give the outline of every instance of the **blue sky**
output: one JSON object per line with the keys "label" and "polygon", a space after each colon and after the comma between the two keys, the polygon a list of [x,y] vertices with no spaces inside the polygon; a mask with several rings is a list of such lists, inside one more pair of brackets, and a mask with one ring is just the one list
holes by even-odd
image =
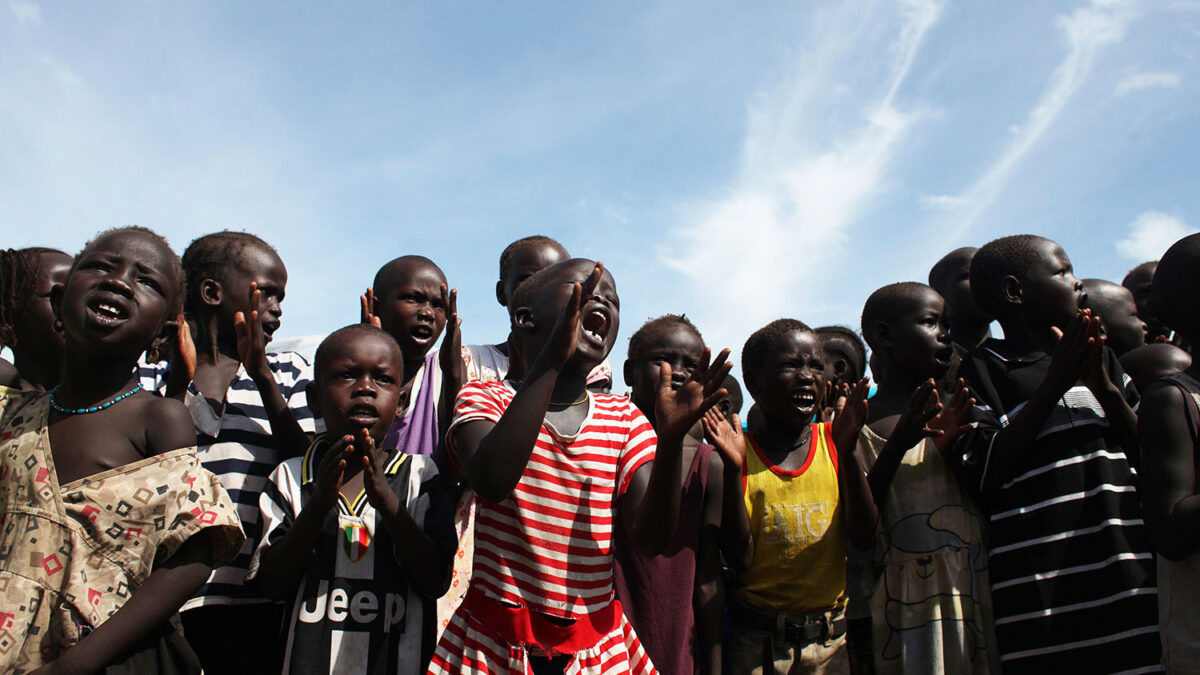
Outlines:
{"label": "blue sky", "polygon": [[857,327],[862,303],[872,290],[891,281],[921,280],[941,253],[1011,233],[1034,232],[1062,242],[1081,276],[1118,279],[1199,223],[1200,2],[904,2],[374,3],[121,2],[97,4],[0,0],[0,214],[5,246],[52,245],[74,252],[99,229],[131,222],[155,228],[181,251],[193,237],[221,228],[252,230],[278,247],[291,273],[282,336],[316,335],[357,320],[357,297],[382,262],[414,252],[437,260],[458,290],[466,342],[496,342],[506,333],[506,317],[493,296],[498,254],[513,239],[538,232],[559,238],[576,255],[602,259],[614,272],[623,301],[621,338],[613,358],[619,370],[627,337],[649,316],[686,311],[713,346],[739,346],[753,329],[782,316]]}

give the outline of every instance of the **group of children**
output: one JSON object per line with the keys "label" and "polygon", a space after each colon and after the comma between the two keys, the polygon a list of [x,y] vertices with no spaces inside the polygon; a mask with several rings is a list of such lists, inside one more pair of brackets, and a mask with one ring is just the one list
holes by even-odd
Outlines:
{"label": "group of children", "polygon": [[612,272],[541,235],[519,239],[502,253],[495,296],[510,318],[510,333],[498,342],[463,346],[456,292],[433,260],[408,254],[383,265],[360,300],[361,322],[329,333],[312,359],[267,348],[280,324],[288,271],[273,247],[251,234],[224,231],[195,239],[180,257],[150,229],[132,227],[103,231],[74,257],[44,247],[5,252],[0,260],[0,341],[14,356],[0,371],[0,672],[419,673],[791,673],[1188,672],[1200,663],[1200,501],[1197,495],[1200,379],[1189,352],[1200,335],[1200,235],[1189,236],[1118,284],[1076,278],[1067,254],[1053,241],[1028,234],[952,251],[934,266],[927,281],[890,284],[872,293],[861,310],[861,332],[781,318],[751,332],[740,353],[743,381],[753,403],[741,422],[742,394],[724,350],[713,356],[698,327],[682,314],[663,314],[633,331],[622,373],[627,395],[616,395],[609,361],[620,327],[620,298]]}

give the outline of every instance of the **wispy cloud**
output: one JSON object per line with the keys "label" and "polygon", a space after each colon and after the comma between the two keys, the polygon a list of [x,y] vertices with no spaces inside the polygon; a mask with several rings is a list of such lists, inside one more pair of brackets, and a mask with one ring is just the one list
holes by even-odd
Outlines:
{"label": "wispy cloud", "polygon": [[1116,96],[1122,97],[1134,92],[1156,88],[1176,88],[1181,84],[1181,77],[1175,72],[1135,72],[1127,75],[1120,80],[1113,91]]}
{"label": "wispy cloud", "polygon": [[1138,16],[1131,1],[1120,0],[1093,0],[1088,4],[1056,19],[1055,24],[1066,38],[1068,53],[1053,71],[1042,94],[1020,125],[1010,128],[1011,139],[1001,154],[962,195],[964,212],[955,218],[960,235],[974,225],[1001,194],[1020,164],[1058,117],[1090,73],[1097,57],[1105,48],[1119,42],[1124,37],[1128,24]]}
{"label": "wispy cloud", "polygon": [[1116,250],[1125,257],[1138,262],[1157,259],[1174,243],[1183,237],[1200,231],[1185,224],[1182,220],[1164,213],[1152,210],[1141,213],[1130,226],[1128,236],[1115,243]]}
{"label": "wispy cloud", "polygon": [[[715,312],[704,324],[718,328],[713,344],[733,344],[742,340],[749,324],[760,325],[784,312],[801,315],[817,301],[801,291],[815,279],[831,274],[836,263],[830,255],[872,196],[882,188],[888,165],[920,115],[900,110],[895,101],[927,32],[937,22],[941,7],[936,1],[909,0],[900,4],[899,16],[890,14],[883,3],[867,7],[853,1],[823,12],[813,24],[809,38],[797,41],[808,49],[798,57],[791,75],[773,89],[762,93],[749,108],[749,121],[738,174],[722,196],[684,209],[689,224],[673,232],[683,242],[683,256],[662,259],[688,277],[694,292],[711,299],[702,311]],[[882,35],[891,45],[884,53],[886,68],[847,86],[846,78],[864,49],[876,48]],[[738,306],[740,325],[733,326],[717,312]],[[856,98],[846,92],[865,92]]]}
{"label": "wispy cloud", "polygon": [[8,0],[9,8],[18,21],[22,24],[41,24],[40,6],[36,3],[29,0]]}

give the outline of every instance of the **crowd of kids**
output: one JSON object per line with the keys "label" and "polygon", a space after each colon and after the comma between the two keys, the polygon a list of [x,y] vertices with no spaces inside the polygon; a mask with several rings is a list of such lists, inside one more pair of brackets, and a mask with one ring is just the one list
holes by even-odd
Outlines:
{"label": "crowd of kids", "polygon": [[[0,672],[25,673],[696,673],[1182,673],[1200,670],[1200,368],[1190,360],[1200,329],[1200,235],[1189,235],[1118,282],[1078,278],[1064,249],[1047,238],[1023,234],[949,252],[919,282],[890,283],[866,298],[857,330],[781,318],[750,332],[740,352],[742,384],[730,377],[729,349],[710,350],[697,324],[668,308],[633,331],[621,369],[606,360],[620,334],[620,298],[612,271],[542,235],[518,239],[500,254],[496,299],[509,315],[509,335],[464,346],[455,290],[435,262],[414,254],[384,264],[359,300],[362,321],[330,332],[312,358],[268,349],[280,325],[289,272],[274,247],[252,234],[224,231],[196,238],[180,256],[151,229],[127,227],[101,232],[75,256],[45,247],[0,252],[0,344],[12,354],[0,369]],[[753,401],[742,423],[742,386]]]}

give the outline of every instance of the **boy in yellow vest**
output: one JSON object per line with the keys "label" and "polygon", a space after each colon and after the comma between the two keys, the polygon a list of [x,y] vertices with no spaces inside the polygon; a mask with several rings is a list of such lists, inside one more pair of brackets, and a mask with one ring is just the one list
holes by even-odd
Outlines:
{"label": "boy in yellow vest", "polygon": [[722,543],[727,560],[741,575],[732,604],[734,635],[730,661],[734,675],[769,673],[849,673],[845,645],[845,575],[847,538],[864,548],[873,544],[878,517],[856,449],[856,440],[867,414],[867,379],[852,385],[844,411],[831,423],[816,423],[825,388],[824,356],[819,337],[803,322],[782,318],[756,331],[743,346],[742,365],[746,386],[763,414],[753,418],[743,443],[736,442],[737,430],[709,434],[732,465],[741,468],[742,496],[726,501]]}

